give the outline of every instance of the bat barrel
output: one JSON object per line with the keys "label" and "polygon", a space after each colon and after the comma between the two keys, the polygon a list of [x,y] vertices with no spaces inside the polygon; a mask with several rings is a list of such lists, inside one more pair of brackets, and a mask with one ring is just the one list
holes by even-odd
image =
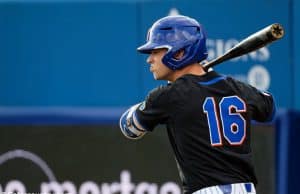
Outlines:
{"label": "bat barrel", "polygon": [[222,62],[242,55],[246,54],[263,47],[270,43],[279,39],[283,37],[284,33],[284,29],[283,28],[280,24],[276,23],[274,23],[251,35],[244,39],[232,48],[222,55],[211,61],[203,65],[203,68],[207,71],[209,68]]}
{"label": "bat barrel", "polygon": [[275,39],[279,39],[283,37],[284,33],[284,29],[283,28],[279,23],[276,23],[271,25],[271,29],[270,31],[272,35]]}

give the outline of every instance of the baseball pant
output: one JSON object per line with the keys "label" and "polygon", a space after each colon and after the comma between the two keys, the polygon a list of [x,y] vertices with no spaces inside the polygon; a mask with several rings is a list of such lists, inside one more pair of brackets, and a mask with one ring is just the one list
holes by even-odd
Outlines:
{"label": "baseball pant", "polygon": [[221,185],[213,186],[204,188],[197,191],[193,192],[193,194],[256,194],[256,191],[253,183],[234,183],[236,184]]}

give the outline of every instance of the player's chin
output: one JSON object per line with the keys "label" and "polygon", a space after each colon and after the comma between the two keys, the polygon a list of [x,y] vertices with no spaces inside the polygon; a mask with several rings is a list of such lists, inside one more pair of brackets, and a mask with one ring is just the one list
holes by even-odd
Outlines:
{"label": "player's chin", "polygon": [[168,77],[168,75],[166,74],[161,74],[153,73],[153,76],[155,80],[169,80]]}
{"label": "player's chin", "polygon": [[156,74],[153,74],[154,79],[157,80],[164,80],[163,77],[160,76]]}
{"label": "player's chin", "polygon": [[160,79],[159,75],[154,72],[153,73],[153,78],[156,80],[160,80]]}

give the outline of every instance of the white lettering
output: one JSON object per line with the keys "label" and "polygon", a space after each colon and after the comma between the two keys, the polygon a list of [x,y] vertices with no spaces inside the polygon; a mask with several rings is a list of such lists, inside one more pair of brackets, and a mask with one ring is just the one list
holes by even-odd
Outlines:
{"label": "white lettering", "polygon": [[[222,39],[207,39],[208,56],[208,60],[211,60],[219,56],[220,56],[229,50],[234,46],[239,43],[239,41],[235,39],[230,39],[226,40]],[[243,61],[245,62],[251,60],[262,62],[269,60],[270,56],[270,52],[267,47],[263,47],[263,48],[257,50],[250,53],[246,55],[243,55],[239,57],[232,59],[231,60],[235,62],[239,61]]]}
{"label": "white lettering", "polygon": [[217,39],[215,45],[216,53],[216,57],[222,55],[224,52],[224,41],[221,39]]}
{"label": "white lettering", "polygon": [[131,182],[131,177],[129,172],[127,171],[122,171],[120,177],[120,184],[121,194],[129,194],[133,191],[134,187],[134,186]]}
{"label": "white lettering", "polygon": [[143,183],[138,184],[136,188],[135,194],[141,194],[145,193],[150,194],[157,194],[157,189],[158,191],[157,184],[152,183],[152,184],[145,182],[141,182]]}
{"label": "white lettering", "polygon": [[26,189],[22,182],[21,182],[17,180],[11,180],[13,181],[9,181],[6,186],[5,189],[4,193],[18,193],[22,194],[26,193]]}
{"label": "white lettering", "polygon": [[45,183],[45,182],[41,184],[41,193],[48,193],[59,194],[63,193],[68,194],[77,194],[76,189],[75,184],[69,181],[66,181],[61,184],[57,183],[59,182],[55,182]]}
{"label": "white lettering", "polygon": [[254,57],[251,58],[253,59],[257,59],[259,61],[264,62],[262,61],[267,61],[270,57],[270,51],[266,48],[268,47],[264,47],[258,50],[257,51],[257,52],[253,52],[248,55],[252,56],[250,55],[253,53],[254,55],[254,53],[257,55]]}
{"label": "white lettering", "polygon": [[115,193],[119,193],[120,191],[120,183],[116,182],[113,182],[112,184],[111,182],[110,189],[111,194]]}
{"label": "white lettering", "polygon": [[77,193],[76,188],[74,184],[75,183],[73,183],[69,181],[65,181],[65,183],[64,181],[62,185],[63,193],[64,194],[75,194]]}
{"label": "white lettering", "polygon": [[215,44],[214,40],[210,39],[207,39],[206,43],[207,47],[208,56],[208,60],[212,60],[212,59],[216,58],[217,54],[215,52],[215,48],[214,50]]}
{"label": "white lettering", "polygon": [[248,75],[248,83],[257,88],[261,90],[268,90],[270,86],[271,79],[270,75],[268,71],[264,66],[260,65],[255,65],[249,70]]}
{"label": "white lettering", "polygon": [[[131,177],[131,173],[126,170],[120,172],[120,181],[116,181],[111,183],[103,183],[99,185],[95,182],[91,181],[87,181],[78,186],[78,191],[76,186],[73,182],[69,181],[64,181],[63,183],[59,183],[55,181],[49,182],[42,182],[40,186],[40,192],[38,193],[45,194],[80,194],[147,194],[181,194],[180,187],[176,183],[172,182],[167,182],[163,184],[159,187],[157,183],[144,182],[140,182],[136,184],[132,183]],[[17,193],[22,194],[26,193],[26,189],[23,183],[17,180],[13,180],[8,182],[4,190],[4,192],[0,183],[0,193]]]}
{"label": "white lettering", "polygon": [[59,194],[63,193],[63,190],[60,184],[56,182],[51,182],[47,183],[43,182],[41,185],[41,193],[46,193]]}
{"label": "white lettering", "polygon": [[160,194],[170,194],[168,193],[177,194],[181,194],[181,190],[177,184],[173,182],[168,182],[164,184],[163,184],[160,190]]}
{"label": "white lettering", "polygon": [[111,194],[110,187],[111,186],[107,183],[102,183],[101,187],[102,193],[103,194]]}
{"label": "white lettering", "polygon": [[98,186],[95,182],[90,181],[86,181],[88,182],[85,182],[81,185],[79,190],[79,194],[100,194],[100,192]]}

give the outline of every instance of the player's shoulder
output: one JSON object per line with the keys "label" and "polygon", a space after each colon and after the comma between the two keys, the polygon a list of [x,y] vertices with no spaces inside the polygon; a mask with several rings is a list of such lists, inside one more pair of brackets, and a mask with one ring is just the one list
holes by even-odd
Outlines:
{"label": "player's shoulder", "polygon": [[169,97],[170,92],[171,84],[166,84],[168,85],[162,85],[158,86],[150,91],[147,96],[147,100],[149,101],[158,100],[166,99],[167,97],[168,95]]}
{"label": "player's shoulder", "polygon": [[169,88],[169,85],[160,85],[150,91],[148,94],[150,96],[154,97],[158,97],[162,95],[164,95],[168,92]]}
{"label": "player's shoulder", "polygon": [[182,84],[181,84],[176,80],[175,82],[169,83],[165,85],[161,85],[151,90],[148,94],[146,99],[148,100],[146,101],[152,102],[156,101],[157,102],[160,104],[162,103],[167,104],[172,103],[176,100],[178,96],[178,92],[182,89]]}
{"label": "player's shoulder", "polygon": [[236,93],[240,94],[240,96],[248,99],[249,98],[253,98],[258,95],[261,96],[263,96],[267,98],[273,98],[272,94],[270,92],[262,90],[246,82],[236,79],[232,77],[228,77],[227,80],[230,84],[230,86]]}
{"label": "player's shoulder", "polygon": [[250,89],[256,89],[253,86],[248,83],[244,81],[242,81],[230,76],[227,76],[227,82],[230,83],[231,87],[232,87],[240,91],[242,91]]}

